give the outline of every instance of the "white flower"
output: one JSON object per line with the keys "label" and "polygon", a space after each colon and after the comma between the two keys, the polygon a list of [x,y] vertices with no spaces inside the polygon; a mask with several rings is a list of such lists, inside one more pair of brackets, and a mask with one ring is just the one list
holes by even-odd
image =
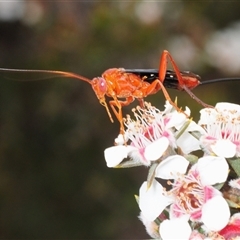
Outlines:
{"label": "white flower", "polygon": [[206,132],[200,139],[202,146],[207,153],[211,153],[212,152],[218,156],[221,156],[227,158],[231,158],[235,156],[240,157],[240,105],[228,103],[219,103],[213,108],[205,108],[200,111],[201,115],[200,119],[199,124],[202,125]]}
{"label": "white flower", "polygon": [[[178,129],[180,132],[185,123],[187,126],[188,131],[192,131],[199,130],[200,127],[189,120],[184,113],[176,111],[173,106],[166,102],[165,110],[162,112],[150,104],[145,102],[145,108],[136,107],[138,108],[132,110],[135,118],[133,119],[128,115],[125,121],[126,130],[124,136],[119,136],[115,140],[117,145],[106,149],[104,153],[106,162],[108,167],[116,167],[126,158],[134,159],[132,160],[136,165],[140,165],[150,166],[153,161],[157,161],[165,152],[170,146],[173,150],[180,147],[183,152],[187,154],[191,151],[199,149],[199,142],[190,134],[185,130],[177,140],[176,136]],[[190,114],[190,110],[186,108],[186,115]],[[127,141],[130,142],[127,146]]]}
{"label": "white flower", "polygon": [[[171,156],[161,162],[158,166],[156,170],[155,176],[164,179],[172,179],[173,181],[170,185],[173,187],[168,191],[162,187],[163,186],[154,179],[149,190],[145,181],[140,189],[139,198],[139,206],[144,216],[150,221],[155,220],[162,212],[166,207],[170,205],[170,220],[178,218],[194,221],[203,222],[208,229],[215,231],[222,229],[228,222],[230,215],[229,207],[219,191],[211,186],[212,185],[226,181],[228,174],[228,164],[224,158],[211,156],[200,158],[196,164],[192,166],[188,173],[184,175],[187,170],[188,165],[187,160],[181,156],[175,155],[177,156]],[[164,229],[164,225],[159,228]]]}
{"label": "white flower", "polygon": [[167,108],[162,112],[148,103],[144,103],[146,108],[143,109],[139,107],[133,110],[134,114],[135,120],[131,119],[128,115],[125,123],[126,127],[126,134],[128,138],[131,142],[130,145],[136,149],[130,153],[129,156],[134,159],[138,159],[143,165],[150,166],[151,162],[159,159],[163,154],[169,146],[176,149],[176,140],[174,136],[174,132],[172,128],[174,125],[179,124],[179,121],[183,121],[187,118],[181,113],[179,113],[179,118],[175,117],[176,116],[172,117],[172,113],[165,113],[169,109]]}
{"label": "white flower", "polygon": [[139,219],[141,220],[145,227],[147,232],[151,237],[155,239],[160,238],[159,230],[159,226],[153,221],[148,221],[150,220],[146,219],[142,213],[143,212],[140,212]]}

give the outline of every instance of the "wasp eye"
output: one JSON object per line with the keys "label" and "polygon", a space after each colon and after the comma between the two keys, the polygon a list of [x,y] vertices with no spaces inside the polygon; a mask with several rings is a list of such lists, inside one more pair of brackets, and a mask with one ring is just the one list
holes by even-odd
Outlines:
{"label": "wasp eye", "polygon": [[100,77],[99,76],[98,81],[100,91],[105,93],[107,89],[107,87],[106,80],[104,78]]}

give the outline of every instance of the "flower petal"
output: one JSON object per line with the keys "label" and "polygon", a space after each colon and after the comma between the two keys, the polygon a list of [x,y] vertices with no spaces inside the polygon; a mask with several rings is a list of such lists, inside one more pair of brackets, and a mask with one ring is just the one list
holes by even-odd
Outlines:
{"label": "flower petal", "polygon": [[150,221],[154,221],[161,213],[165,208],[165,207],[169,205],[172,201],[171,199],[163,195],[163,188],[160,183],[159,183],[155,180],[154,179],[151,186],[148,190],[147,186],[147,182],[145,181],[142,185],[139,192],[139,206],[141,210],[144,217]]}
{"label": "flower petal", "polygon": [[240,112],[240,105],[232,103],[224,102],[219,102],[221,103],[217,103],[215,107],[216,109],[224,111],[224,110],[228,110],[232,111],[231,110]]}
{"label": "flower petal", "polygon": [[[186,115],[182,112],[175,111],[169,114],[170,117],[169,120],[166,125],[166,128],[170,128],[174,127],[178,128],[184,124],[184,123],[187,119]],[[188,115],[190,115],[190,109],[188,108],[187,107],[185,113]]]}
{"label": "flower petal", "polygon": [[119,134],[117,138],[115,138],[115,141],[114,141],[116,145],[124,145],[127,140],[125,135],[124,137],[123,134]]}
{"label": "flower petal", "polygon": [[160,158],[164,152],[165,152],[169,144],[169,140],[166,137],[162,137],[157,140],[146,146],[144,153],[144,156],[147,160],[154,161]]}
{"label": "flower petal", "polygon": [[117,146],[113,146],[108,148],[104,150],[104,154],[106,162],[108,167],[114,167],[121,163],[124,158],[127,158],[129,152],[136,148],[134,148],[129,146],[125,146],[119,145]]}
{"label": "flower petal", "polygon": [[213,185],[217,183],[221,183],[226,181],[228,174],[229,168],[226,159],[222,157],[210,156],[204,156],[206,157],[199,158],[198,163],[195,165],[198,171],[200,176],[201,182],[204,186],[209,185]]}
{"label": "flower petal", "polygon": [[209,230],[214,231],[218,231],[225,227],[228,223],[230,216],[230,212],[229,207],[225,199],[221,196],[216,196],[209,200],[203,205],[202,210],[202,216],[201,220]]}
{"label": "flower petal", "polygon": [[221,140],[217,140],[215,144],[211,146],[212,151],[218,156],[229,158],[234,157],[234,156],[236,153],[236,145],[231,142],[230,140],[226,139],[219,139]]}
{"label": "flower petal", "polygon": [[177,144],[180,148],[185,154],[189,154],[190,152],[195,151],[200,149],[200,144],[198,139],[197,139],[187,132],[184,132],[177,140]]}
{"label": "flower petal", "polygon": [[187,240],[189,239],[192,231],[190,226],[185,218],[177,218],[169,220],[164,220],[160,225],[159,231],[160,233],[161,238],[164,240],[176,239]]}
{"label": "flower petal", "polygon": [[203,108],[205,109],[200,110],[200,121],[199,119],[198,123],[200,126],[203,125],[208,124],[214,122],[215,122],[216,118],[216,109],[212,108]]}
{"label": "flower petal", "polygon": [[176,174],[185,174],[188,166],[189,165],[189,161],[188,161],[182,156],[178,155],[174,155],[168,157],[161,162],[156,169],[155,173],[155,177],[161,178],[164,179],[174,179],[176,176]]}
{"label": "flower petal", "polygon": [[[205,130],[200,126],[193,121],[187,120],[191,122],[190,123],[186,122],[188,124],[189,124],[185,131],[177,140],[177,144],[185,154],[187,154],[193,151],[199,150],[200,148],[200,143],[198,139],[188,132],[197,132],[203,134],[205,133]],[[176,128],[179,130],[180,130],[180,128]],[[185,125],[181,126],[184,127],[184,126]]]}

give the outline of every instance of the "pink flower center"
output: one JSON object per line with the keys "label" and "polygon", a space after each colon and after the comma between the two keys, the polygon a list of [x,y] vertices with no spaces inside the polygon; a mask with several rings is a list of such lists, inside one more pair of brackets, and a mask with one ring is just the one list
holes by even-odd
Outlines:
{"label": "pink flower center", "polygon": [[192,172],[185,176],[180,176],[177,180],[177,181],[172,184],[173,186],[169,193],[173,194],[174,195],[176,200],[174,204],[175,204],[174,210],[176,215],[181,214],[193,214],[200,210],[205,201],[205,193],[204,188],[202,185],[196,172]]}
{"label": "pink flower center", "polygon": [[183,183],[183,185],[179,188],[178,197],[177,195],[178,202],[182,207],[183,208],[188,212],[190,211],[191,212],[197,209],[202,205],[200,196],[202,193],[203,192],[201,186],[197,183],[192,182],[190,183]]}

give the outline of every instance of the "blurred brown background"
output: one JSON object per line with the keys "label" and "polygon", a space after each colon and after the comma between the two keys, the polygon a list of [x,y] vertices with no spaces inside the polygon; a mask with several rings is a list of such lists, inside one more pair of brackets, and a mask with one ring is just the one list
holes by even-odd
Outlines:
{"label": "blurred brown background", "polygon": [[[142,167],[131,169],[107,169],[103,155],[104,149],[112,145],[114,139],[117,135],[119,128],[117,120],[113,125],[109,120],[105,110],[99,103],[90,86],[84,82],[72,79],[57,78],[51,80],[22,82],[6,80],[0,73],[0,238],[42,238],[115,239],[146,238],[145,229],[137,218],[139,211],[133,195],[138,193],[139,186],[146,178],[147,171]],[[240,1],[84,1],[32,1],[0,1],[0,67],[10,68],[49,69],[75,72],[90,78],[101,75],[104,70],[113,67],[138,68],[158,68],[160,55],[163,49],[169,50],[176,61],[181,70],[189,70],[199,74],[204,80],[222,77],[240,76]],[[201,86],[193,92],[208,104],[224,101],[239,103],[239,92],[240,82],[215,84],[211,86]],[[201,107],[185,93],[170,90],[170,95],[174,98],[178,95],[179,105],[191,107],[195,121]],[[161,92],[147,99],[162,110],[164,98]],[[131,107],[123,109],[125,113],[130,112]]]}

